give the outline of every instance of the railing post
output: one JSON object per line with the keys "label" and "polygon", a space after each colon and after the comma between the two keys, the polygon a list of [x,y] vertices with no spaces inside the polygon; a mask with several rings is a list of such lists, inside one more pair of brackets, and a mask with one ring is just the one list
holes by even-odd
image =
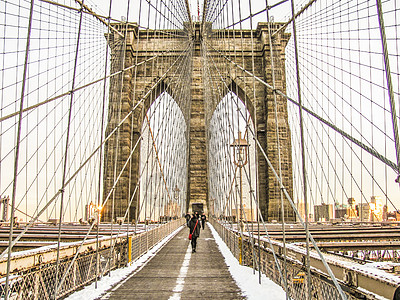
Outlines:
{"label": "railing post", "polygon": [[243,265],[243,249],[242,238],[240,235],[238,238],[239,255],[239,264],[242,265]]}

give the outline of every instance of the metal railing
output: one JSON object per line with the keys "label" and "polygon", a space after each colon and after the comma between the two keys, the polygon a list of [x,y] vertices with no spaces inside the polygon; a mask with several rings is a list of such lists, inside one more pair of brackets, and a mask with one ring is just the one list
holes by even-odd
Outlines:
{"label": "metal railing", "polygon": [[[271,248],[268,242],[264,237],[260,237],[260,244],[256,235],[253,238],[253,244],[249,235],[243,233],[243,240],[240,241],[240,232],[229,228],[216,219],[210,218],[210,222],[228,247],[237,260],[239,260],[240,246],[240,242],[243,244],[243,265],[252,266],[254,261],[254,266],[274,282],[284,288],[284,283],[275,262]],[[399,285],[393,282],[386,281],[382,279],[378,280],[373,278],[369,281],[366,275],[343,265],[332,266],[332,262],[328,262],[348,299],[380,299],[379,295],[389,299],[393,299],[393,295]],[[274,250],[278,259],[278,263],[281,270],[286,269],[286,280],[290,299],[307,299],[306,282],[305,250],[292,248],[287,250],[286,261],[286,267],[284,263],[283,248],[281,243],[274,241]],[[323,266],[312,256],[311,267],[311,299],[320,299],[333,300],[340,299],[340,295],[329,276],[323,272]],[[369,288],[359,288],[365,286],[366,284]]]}
{"label": "metal railing", "polygon": [[[66,279],[58,289],[57,298],[61,298],[67,295],[81,287],[103,276],[112,270],[122,267],[137,259],[148,251],[154,246],[184,223],[182,219],[177,219],[135,235],[122,234],[111,237],[103,237],[101,240],[97,257],[96,248],[91,246],[96,243],[94,239],[86,242],[88,246],[79,255],[68,272]],[[10,277],[9,292],[8,299],[20,299],[47,300],[54,299],[54,295],[56,278],[56,268],[55,255],[53,261],[43,263],[43,259],[46,255],[46,251],[41,251],[39,255],[30,251],[24,258],[24,260],[32,259],[37,260],[33,267],[21,270],[16,268]],[[74,255],[64,257],[60,263],[58,271],[60,275],[65,273],[72,261]],[[5,276],[0,277],[0,298],[3,299],[5,291]],[[49,248],[47,252],[50,256],[53,249]],[[78,247],[73,243],[72,247],[76,250]]]}

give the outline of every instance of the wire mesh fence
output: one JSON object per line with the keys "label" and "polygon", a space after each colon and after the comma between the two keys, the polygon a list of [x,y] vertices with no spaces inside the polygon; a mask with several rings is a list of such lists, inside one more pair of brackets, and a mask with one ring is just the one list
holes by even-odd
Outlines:
{"label": "wire mesh fence", "polygon": [[[340,299],[340,295],[332,281],[326,274],[319,270],[313,268],[310,275],[308,277],[304,259],[301,261],[296,258],[287,255],[285,265],[282,250],[277,247],[276,251],[277,261],[274,260],[274,256],[268,243],[263,237],[258,245],[257,238],[253,238],[253,244],[250,237],[244,235],[242,240],[239,232],[231,229],[215,219],[211,218],[210,221],[222,239],[235,257],[239,260],[241,244],[243,247],[243,265],[252,266],[257,270],[259,270],[275,283],[279,285],[284,289],[286,284],[289,299],[324,299],[331,300]],[[340,284],[348,299],[376,299],[371,293],[359,290],[347,283],[341,281]],[[306,282],[310,278],[310,292],[308,293]]]}
{"label": "wire mesh fence", "polygon": [[[56,278],[58,273],[58,281],[60,283],[60,277],[67,271],[66,278],[58,288],[57,298],[61,298],[71,293],[81,287],[93,281],[97,278],[99,279],[107,274],[112,270],[126,266],[132,261],[137,259],[144,254],[172,232],[182,225],[183,221],[179,219],[161,225],[136,235],[120,235],[111,239],[111,243],[103,242],[104,246],[100,246],[97,253],[95,249],[81,253],[75,261],[70,257],[63,259],[58,266],[58,272],[55,262],[45,264],[41,264],[39,259],[38,264],[30,269],[19,272],[18,269],[10,275],[10,281],[8,293],[8,299],[24,299],[45,300],[54,299]],[[0,296],[2,300],[5,296],[5,275],[0,280]]]}

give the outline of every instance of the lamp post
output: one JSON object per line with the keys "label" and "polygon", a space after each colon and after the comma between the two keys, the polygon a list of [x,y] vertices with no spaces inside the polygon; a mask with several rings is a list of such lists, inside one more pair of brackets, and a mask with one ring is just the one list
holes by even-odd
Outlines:
{"label": "lamp post", "polygon": [[211,197],[210,206],[211,204],[210,210],[210,214],[211,216],[215,216],[215,198]]}
{"label": "lamp post", "polygon": [[242,168],[247,164],[248,160],[248,149],[249,145],[246,140],[241,138],[241,133],[239,130],[238,135],[238,139],[235,139],[233,143],[230,145],[233,149],[233,155],[234,163],[239,169],[240,199],[239,216],[240,232],[241,236],[239,240],[240,251],[239,256],[239,263],[242,264],[243,251],[242,240],[244,226],[243,221],[243,197],[242,174]]}
{"label": "lamp post", "polygon": [[174,196],[176,203],[176,209],[173,209],[177,211],[175,211],[175,215],[173,216],[177,216],[178,214],[177,209],[178,211],[179,199],[179,194],[180,190],[177,186],[176,184],[174,191]]}
{"label": "lamp post", "polygon": [[99,267],[100,263],[99,248],[99,232],[100,228],[101,214],[103,207],[102,205],[98,204],[95,211],[96,215],[97,228],[96,237],[96,270],[95,287],[97,288],[98,275],[100,270]]}

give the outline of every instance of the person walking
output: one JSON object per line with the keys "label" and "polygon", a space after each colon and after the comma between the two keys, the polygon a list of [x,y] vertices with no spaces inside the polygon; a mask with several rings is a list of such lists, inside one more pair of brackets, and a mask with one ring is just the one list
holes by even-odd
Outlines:
{"label": "person walking", "polygon": [[202,228],[204,231],[205,228],[206,216],[203,212],[201,216],[201,222]]}
{"label": "person walking", "polygon": [[196,215],[197,214],[193,214],[193,216],[190,221],[189,224],[189,229],[190,231],[189,233],[191,236],[192,253],[196,252],[197,240],[200,234],[200,227],[199,220]]}
{"label": "person walking", "polygon": [[189,222],[191,218],[190,214],[188,212],[185,216],[186,222],[186,224],[189,228]]}

